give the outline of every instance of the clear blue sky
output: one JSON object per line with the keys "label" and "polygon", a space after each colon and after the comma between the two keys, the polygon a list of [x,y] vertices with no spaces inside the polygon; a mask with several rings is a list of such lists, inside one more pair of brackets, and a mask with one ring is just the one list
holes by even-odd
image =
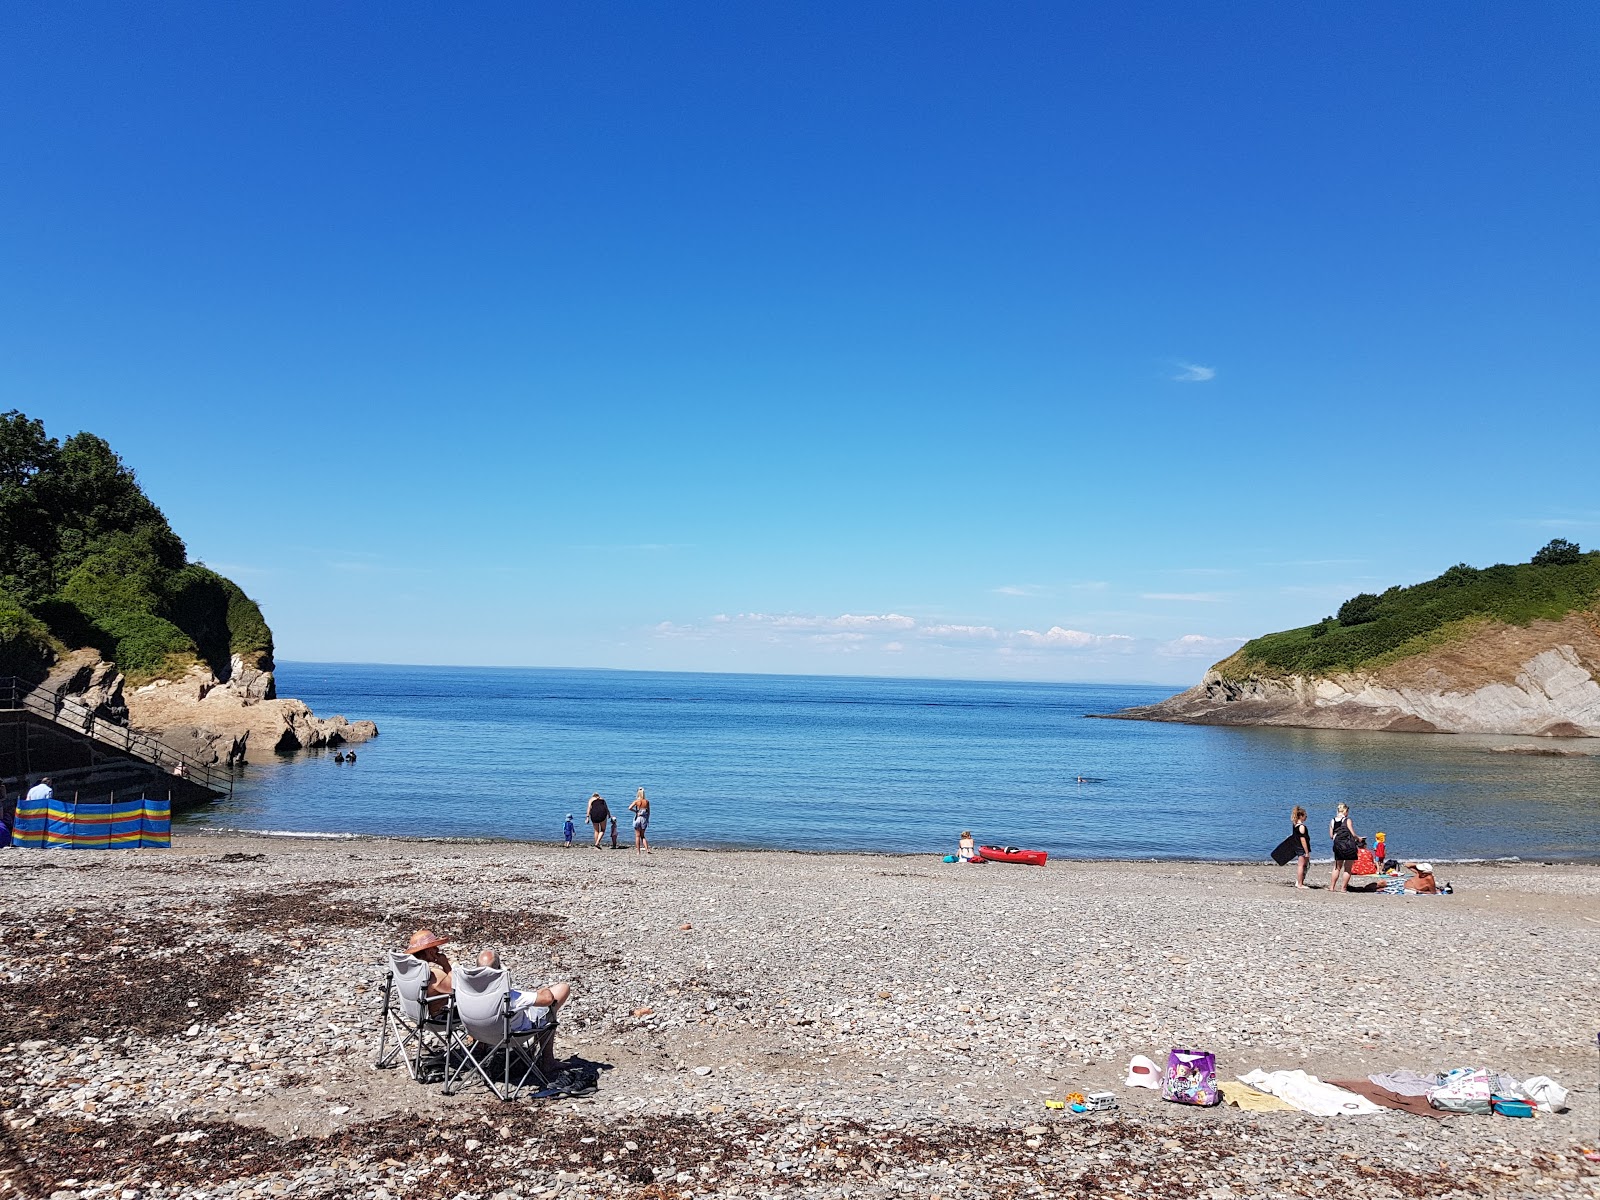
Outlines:
{"label": "clear blue sky", "polygon": [[231,574],[264,604],[283,658],[1189,682],[1244,635],[1320,619],[1350,593],[1428,577],[1454,562],[1520,561],[1553,535],[1600,543],[1596,461],[1600,329],[1600,8],[1582,3],[1107,3],[11,4],[0,13],[0,403],[44,419],[53,434],[93,429],[121,451],[197,557]]}

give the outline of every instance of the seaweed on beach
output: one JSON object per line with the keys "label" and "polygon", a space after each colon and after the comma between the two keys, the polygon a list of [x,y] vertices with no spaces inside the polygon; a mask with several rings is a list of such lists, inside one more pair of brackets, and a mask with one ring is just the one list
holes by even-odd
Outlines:
{"label": "seaweed on beach", "polygon": [[[492,1193],[513,1173],[581,1171],[591,1191],[638,1198],[682,1195],[685,1172],[699,1193],[757,1181],[764,1192],[896,1188],[907,1168],[942,1168],[957,1187],[981,1183],[987,1197],[1060,1194],[1181,1198],[1261,1164],[1262,1145],[1224,1129],[1176,1129],[1117,1120],[1056,1125],[1043,1140],[1013,1128],[932,1123],[878,1126],[850,1120],[810,1123],[749,1114],[667,1115],[615,1120],[593,1113],[560,1113],[534,1104],[466,1112],[457,1119],[425,1124],[409,1113],[357,1124],[323,1138],[285,1137],[226,1122],[97,1123],[79,1118],[29,1117],[0,1132],[0,1183],[26,1183],[45,1196],[72,1180],[124,1187],[216,1185],[251,1179],[284,1180],[315,1164],[341,1164],[334,1175],[301,1192],[327,1194],[361,1186],[351,1176],[359,1173],[417,1200]],[[1297,1182],[1316,1192],[1334,1186],[1374,1194],[1376,1184],[1404,1197],[1483,1193],[1470,1179],[1341,1161],[1299,1163],[1293,1169]]]}
{"label": "seaweed on beach", "polygon": [[248,954],[185,944],[178,953],[150,954],[148,948],[111,940],[117,935],[108,932],[63,946],[43,941],[24,947],[12,964],[23,979],[0,984],[0,1042],[34,1039],[71,1040],[85,1036],[132,1033],[159,1035],[175,1032],[193,1023],[218,1021],[254,991],[255,964]]}
{"label": "seaweed on beach", "polygon": [[223,920],[228,929],[235,932],[288,933],[298,930],[325,928],[359,928],[382,923],[384,914],[374,913],[372,905],[331,897],[328,892],[338,885],[318,884],[282,890],[241,893],[231,898]]}

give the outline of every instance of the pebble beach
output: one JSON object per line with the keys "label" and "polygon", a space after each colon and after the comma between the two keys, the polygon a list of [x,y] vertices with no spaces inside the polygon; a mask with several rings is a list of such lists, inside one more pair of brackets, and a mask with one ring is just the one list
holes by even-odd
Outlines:
{"label": "pebble beach", "polygon": [[[158,1197],[965,1196],[1600,1195],[1600,1169],[1577,1150],[1596,1142],[1596,1030],[1600,1028],[1600,867],[1581,864],[1440,865],[1456,895],[1402,898],[1294,890],[1291,870],[1252,865],[1052,862],[1044,867],[946,865],[931,857],[615,850],[538,845],[204,835],[178,838],[172,851],[0,852],[0,1194],[87,1200]],[[375,1072],[381,956],[421,925],[448,936],[454,961],[496,948],[519,983],[572,982],[556,1053],[599,1070],[599,1091],[585,1098],[503,1103],[480,1088],[450,1098],[395,1069]],[[1570,1112],[1534,1118],[1378,1116],[1337,1118],[1180,1107],[1123,1084],[1131,1054],[1162,1060],[1173,1045],[1213,1051],[1224,1080],[1254,1069],[1304,1069],[1325,1079],[1470,1066],[1552,1076],[1570,1090]],[[1072,1116],[1044,1101],[1101,1089],[1117,1093],[1116,1111]]]}

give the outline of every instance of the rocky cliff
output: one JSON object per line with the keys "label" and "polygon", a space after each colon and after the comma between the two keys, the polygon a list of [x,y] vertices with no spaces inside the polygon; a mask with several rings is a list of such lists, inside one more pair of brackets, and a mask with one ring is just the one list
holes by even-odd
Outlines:
{"label": "rocky cliff", "polygon": [[1489,620],[1474,623],[1450,640],[1373,668],[1323,673],[1275,672],[1254,667],[1243,651],[1211,668],[1199,685],[1164,702],[1111,714],[1120,718],[1226,725],[1268,725],[1409,732],[1484,733],[1600,738],[1600,616],[1581,610],[1555,620],[1534,620],[1524,626]]}
{"label": "rocky cliff", "polygon": [[128,724],[137,730],[151,734],[192,759],[207,764],[241,764],[255,756],[366,741],[379,733],[374,722],[363,720],[350,722],[342,714],[320,719],[301,700],[276,697],[273,672],[235,662],[229,678],[221,681],[206,667],[191,667],[177,679],[158,679],[129,690],[115,664],[101,660],[95,650],[80,650],[62,656],[41,687],[78,711]]}

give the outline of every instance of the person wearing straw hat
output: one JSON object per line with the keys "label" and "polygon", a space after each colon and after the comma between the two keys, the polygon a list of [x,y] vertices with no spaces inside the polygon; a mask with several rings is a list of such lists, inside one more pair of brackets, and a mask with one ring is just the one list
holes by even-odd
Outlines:
{"label": "person wearing straw hat", "polygon": [[406,948],[407,953],[428,964],[430,973],[427,995],[440,998],[429,1003],[430,1015],[443,1011],[447,998],[453,990],[452,966],[449,960],[439,948],[448,942],[448,938],[435,935],[430,929],[417,929],[411,936]]}

